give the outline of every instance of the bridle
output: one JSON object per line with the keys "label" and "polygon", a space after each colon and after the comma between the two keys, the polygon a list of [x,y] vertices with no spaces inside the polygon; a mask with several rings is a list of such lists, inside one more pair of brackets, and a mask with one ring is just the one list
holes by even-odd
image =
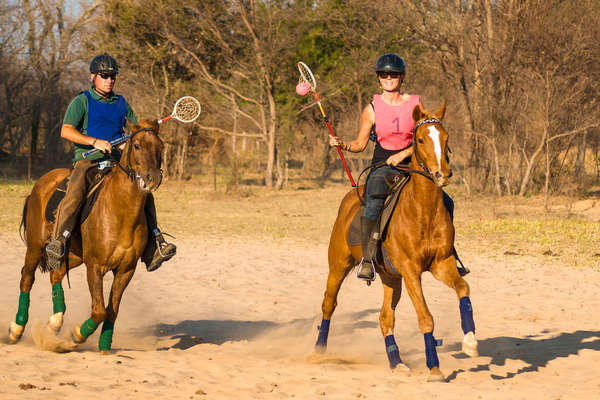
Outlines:
{"label": "bridle", "polygon": [[[435,118],[429,118],[420,121],[416,123],[413,129],[413,154],[416,160],[419,165],[425,172],[425,173],[420,172],[420,173],[433,181],[434,179],[433,175],[430,170],[419,155],[417,144],[416,135],[417,129],[421,126],[425,124],[436,124],[441,125],[440,119]],[[414,172],[414,170],[410,172]]]}
{"label": "bridle", "polygon": [[[141,132],[152,132],[156,134],[155,130],[151,128],[141,128],[131,133],[125,143],[129,142],[128,144],[126,158],[126,164],[124,168],[119,161],[117,164],[118,166],[134,183],[136,179],[141,178],[141,175],[131,167],[131,161],[132,145],[131,141],[133,137],[137,134]],[[157,187],[162,183],[163,171],[164,170],[160,169],[160,180]]]}

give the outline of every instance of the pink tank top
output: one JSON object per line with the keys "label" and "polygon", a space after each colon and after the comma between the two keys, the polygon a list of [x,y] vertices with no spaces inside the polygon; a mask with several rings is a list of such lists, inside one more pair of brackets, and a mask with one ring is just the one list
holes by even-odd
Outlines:
{"label": "pink tank top", "polygon": [[409,146],[412,142],[414,123],[412,116],[413,108],[420,103],[419,95],[410,95],[410,98],[403,104],[399,106],[393,106],[384,102],[380,94],[373,96],[373,102],[375,118],[375,129],[377,136],[377,140],[382,148],[388,150],[400,150]]}

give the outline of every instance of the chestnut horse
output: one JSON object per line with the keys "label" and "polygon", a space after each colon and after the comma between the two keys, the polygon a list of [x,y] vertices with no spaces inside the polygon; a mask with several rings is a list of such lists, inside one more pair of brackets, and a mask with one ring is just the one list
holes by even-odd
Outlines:
{"label": "chestnut horse", "polygon": [[[99,350],[105,353],[110,352],[114,326],[123,293],[134,273],[138,261],[147,243],[148,231],[144,209],[147,194],[159,186],[162,178],[161,159],[163,144],[158,135],[158,124],[154,121],[144,121],[137,125],[130,124],[131,137],[127,140],[121,159],[105,177],[96,201],[87,218],[69,240],[68,259],[62,262],[60,269],[51,271],[50,276],[52,287],[53,315],[49,318],[48,327],[57,333],[62,327],[65,305],[62,281],[67,271],[83,263],[87,266],[87,279],[91,297],[91,317],[80,325],[73,328],[72,335],[74,343],[83,343],[103,322],[99,342]],[[70,169],[51,170],[37,181],[25,202],[22,219],[26,249],[25,262],[21,272],[19,305],[17,314],[9,329],[9,341],[15,344],[21,337],[28,319],[29,295],[35,279],[35,272],[38,267],[44,272],[48,271],[44,254],[44,247],[53,230],[53,224],[45,219],[45,210],[47,203],[61,181],[70,174]],[[103,276],[111,270],[114,276],[108,304],[105,305],[103,293]]]}
{"label": "chestnut horse", "polygon": [[[428,380],[446,380],[440,370],[436,347],[440,343],[433,337],[434,323],[424,297],[421,282],[422,273],[429,270],[436,278],[455,290],[459,300],[462,326],[465,335],[462,344],[462,350],[468,355],[477,356],[477,342],[474,335],[475,330],[469,296],[469,285],[457,272],[457,261],[453,251],[454,229],[451,217],[444,204],[442,187],[447,184],[451,175],[448,158],[448,134],[441,124],[445,111],[445,104],[435,113],[426,112],[417,105],[412,112],[415,125],[413,140],[413,155],[408,166],[410,177],[399,197],[388,223],[388,227],[381,245],[391,261],[391,266],[379,257],[377,271],[381,279],[384,290],[383,302],[380,314],[380,327],[385,340],[386,350],[391,368],[409,370],[401,361],[393,333],[395,318],[394,313],[401,296],[402,278],[418,317],[418,323],[425,340],[426,363],[430,371]],[[322,308],[323,317],[316,346],[316,352],[324,352],[326,348],[330,321],[337,303],[337,296],[342,282],[362,256],[361,245],[350,246],[347,239],[351,222],[361,206],[358,196],[353,190],[345,196],[341,203],[331,236],[328,253],[329,273]]]}

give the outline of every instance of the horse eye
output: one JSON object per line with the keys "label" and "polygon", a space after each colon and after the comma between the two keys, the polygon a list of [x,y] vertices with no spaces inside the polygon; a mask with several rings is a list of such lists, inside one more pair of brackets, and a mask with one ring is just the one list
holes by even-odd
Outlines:
{"label": "horse eye", "polygon": [[418,141],[421,145],[422,144],[424,143],[423,139],[419,138]]}
{"label": "horse eye", "polygon": [[139,144],[135,143],[134,146],[135,149],[138,150],[139,150],[140,147]]}

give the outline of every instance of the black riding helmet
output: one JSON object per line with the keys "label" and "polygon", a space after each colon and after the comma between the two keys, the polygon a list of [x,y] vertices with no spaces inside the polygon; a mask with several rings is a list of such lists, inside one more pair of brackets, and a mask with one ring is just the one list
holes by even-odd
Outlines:
{"label": "black riding helmet", "polygon": [[396,54],[392,53],[387,53],[378,58],[375,67],[375,72],[395,72],[399,73],[404,74],[406,69],[404,60]]}
{"label": "black riding helmet", "polygon": [[90,66],[90,73],[96,74],[101,73],[118,74],[118,64],[116,60],[112,57],[106,53],[93,57]]}

